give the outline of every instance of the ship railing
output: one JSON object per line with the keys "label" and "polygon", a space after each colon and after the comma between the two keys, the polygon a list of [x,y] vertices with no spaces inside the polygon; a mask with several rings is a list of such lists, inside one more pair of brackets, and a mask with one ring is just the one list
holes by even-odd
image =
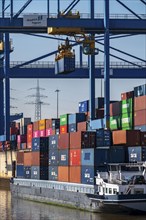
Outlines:
{"label": "ship railing", "polygon": [[[137,17],[132,14],[128,14],[118,13],[120,14],[112,13],[114,14],[110,14],[110,19],[138,19]],[[48,17],[47,13],[40,12],[38,13],[21,13],[19,17],[21,18],[25,16],[26,15],[39,15],[37,14],[47,16],[48,18],[52,18],[56,19],[58,18],[58,14],[56,13],[50,13]],[[79,13],[80,18],[83,19],[90,19],[91,17],[90,13]],[[102,19],[104,18],[104,14],[102,13],[95,13],[94,16],[95,19]],[[141,19],[146,19],[146,14],[138,14]],[[5,14],[5,18],[9,18],[10,17],[10,13],[6,12]],[[0,13],[0,18],[2,17],[2,13]],[[16,13],[15,11],[14,14]]]}
{"label": "ship railing", "polygon": [[[146,68],[146,62],[134,62],[134,64],[135,65],[124,62],[118,62],[114,61],[110,63],[110,68],[113,68],[130,69],[138,68],[139,70],[140,66],[142,68]],[[27,65],[24,65],[20,68],[55,68],[55,62],[53,61],[36,61],[38,62],[34,62]],[[82,65],[78,60],[75,64],[75,68],[81,68],[85,69],[89,68],[88,62],[82,62]],[[15,65],[17,68],[17,65],[21,65],[27,61],[11,61],[10,64],[10,68],[15,68]],[[99,68],[104,69],[104,62],[95,62],[95,68]]]}

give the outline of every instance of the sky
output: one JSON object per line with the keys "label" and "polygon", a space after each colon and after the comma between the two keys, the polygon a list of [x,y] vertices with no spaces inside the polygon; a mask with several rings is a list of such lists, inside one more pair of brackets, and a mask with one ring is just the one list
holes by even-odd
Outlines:
{"label": "sky", "polygon": [[[46,89],[41,91],[41,95],[45,95],[48,97],[41,100],[50,104],[42,106],[42,118],[52,118],[56,117],[57,111],[57,98],[55,90],[59,88],[59,115],[67,113],[73,113],[78,112],[78,102],[89,99],[89,79],[40,79],[39,82],[41,88]],[[27,61],[51,52],[58,49],[58,44],[63,42],[60,40],[54,40],[35,37],[22,34],[11,34],[10,37],[12,39],[14,50],[11,54],[10,59],[11,61]],[[18,112],[23,112],[25,117],[31,117],[34,121],[35,111],[35,105],[28,105],[27,102],[35,102],[34,98],[28,96],[36,94],[36,90],[32,88],[36,88],[37,79],[14,79],[10,81],[11,87],[11,97],[18,99],[16,100],[11,99],[11,105],[18,108],[11,109],[11,114]],[[146,60],[146,36],[134,36],[118,39],[110,40],[110,45],[116,48]],[[120,100],[121,92],[125,92],[133,90],[134,87],[146,83],[146,79],[140,80],[119,80],[115,79],[110,81],[110,94],[111,100]],[[47,0],[33,0],[23,13],[38,13],[43,14],[47,13]],[[138,0],[121,0],[123,2],[138,14],[146,14],[146,6]],[[115,0],[110,0],[110,14],[130,14],[130,12],[125,9]],[[89,13],[90,7],[89,0],[81,0],[74,9],[74,11],[78,11],[85,14]],[[95,0],[95,13],[104,14],[103,0]],[[103,85],[103,80],[97,79],[96,82],[96,86],[95,97],[101,97],[101,83]],[[14,0],[14,12],[18,11],[27,0]],[[50,0],[50,13],[57,13],[57,0]],[[60,8],[62,12],[73,0],[60,0]],[[111,50],[112,53],[131,61],[137,61],[132,58],[125,56]],[[79,46],[75,47],[76,61],[79,61]],[[104,54],[100,53],[96,57],[96,61],[103,61]],[[54,61],[54,55],[44,59],[44,61]],[[119,61],[112,57],[110,61]],[[83,61],[87,61],[87,57],[85,55]],[[6,0],[6,6],[10,1],[11,0]],[[101,50],[104,47],[97,45]],[[7,9],[6,13],[9,13],[9,9]]]}

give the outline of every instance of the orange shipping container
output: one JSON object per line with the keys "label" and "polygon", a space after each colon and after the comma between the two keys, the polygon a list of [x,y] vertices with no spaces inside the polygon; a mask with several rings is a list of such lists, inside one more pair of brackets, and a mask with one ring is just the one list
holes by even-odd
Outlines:
{"label": "orange shipping container", "polygon": [[58,181],[65,182],[69,182],[69,167],[67,166],[59,166],[58,169]]}
{"label": "orange shipping container", "polygon": [[145,125],[146,123],[146,109],[138,111],[137,110],[134,114],[134,126]]}
{"label": "orange shipping container", "polygon": [[81,131],[77,131],[79,132],[71,132],[70,135],[70,148],[73,149],[79,149],[80,148],[81,150]]}
{"label": "orange shipping container", "polygon": [[112,132],[113,136],[112,134],[113,138],[113,144],[116,145],[123,145],[121,144],[128,146],[139,146],[140,144],[140,131],[138,130],[117,130]]}
{"label": "orange shipping container", "polygon": [[81,183],[81,166],[70,166],[70,182],[77,183]]}
{"label": "orange shipping container", "polygon": [[33,124],[29,124],[28,126],[27,124],[27,134],[32,134],[33,132]]}
{"label": "orange shipping container", "polygon": [[32,161],[32,152],[24,152],[24,166],[31,166],[32,164],[31,165]]}
{"label": "orange shipping container", "polygon": [[39,129],[39,121],[37,121],[33,123],[33,131],[38,131]]}
{"label": "orange shipping container", "polygon": [[60,127],[60,134],[63,134],[68,132],[68,126],[67,125],[63,125],[61,126]]}
{"label": "orange shipping container", "polygon": [[24,162],[24,152],[17,152],[17,164],[22,164],[23,166]]}
{"label": "orange shipping container", "polygon": [[138,96],[140,97],[135,97],[134,100],[134,111],[137,111],[146,109],[146,96]]}
{"label": "orange shipping container", "polygon": [[87,129],[87,122],[85,121],[86,122],[81,122],[77,123],[77,130],[80,131],[86,131]]}
{"label": "orange shipping container", "polygon": [[52,119],[46,119],[46,129],[52,128]]}

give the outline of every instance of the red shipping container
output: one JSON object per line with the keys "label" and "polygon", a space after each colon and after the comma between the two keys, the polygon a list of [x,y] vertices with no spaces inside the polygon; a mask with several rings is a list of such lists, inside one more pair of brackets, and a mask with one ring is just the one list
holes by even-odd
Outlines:
{"label": "red shipping container", "polygon": [[63,134],[68,132],[68,125],[64,125],[60,126],[60,134]]}
{"label": "red shipping container", "polygon": [[138,111],[146,109],[146,96],[138,96],[140,97],[135,97],[134,100],[134,111]]}
{"label": "red shipping container", "polygon": [[46,137],[46,130],[40,130],[39,135],[41,137]]}
{"label": "red shipping container", "polygon": [[18,143],[17,141],[17,149],[20,150],[21,148],[21,143],[20,142]]}
{"label": "red shipping container", "polygon": [[46,129],[52,128],[52,119],[46,119]]}
{"label": "red shipping container", "polygon": [[24,166],[31,166],[32,164],[32,152],[24,152]]}
{"label": "red shipping container", "polygon": [[63,133],[65,134],[60,134],[58,137],[58,148],[61,149],[68,149],[69,147],[69,141],[70,141],[69,137],[70,137],[69,133]]}
{"label": "red shipping container", "polygon": [[86,131],[87,129],[87,122],[80,122],[78,123],[77,124],[77,130],[80,131]]}
{"label": "red shipping container", "polygon": [[33,138],[41,137],[40,136],[40,131],[38,129],[37,131],[33,131]]}
{"label": "red shipping container", "polygon": [[31,165],[34,166],[40,166],[40,152],[39,151],[37,152],[32,152],[32,159],[31,157],[32,161],[31,159]]}
{"label": "red shipping container", "polygon": [[69,177],[70,175],[70,180],[69,181],[73,183],[81,183],[81,166],[70,166],[70,173]]}
{"label": "red shipping container", "polygon": [[81,149],[74,149],[70,150],[70,166],[80,166],[81,164]]}
{"label": "red shipping container", "polygon": [[65,182],[69,182],[69,167],[67,166],[58,166],[58,181]]}
{"label": "red shipping container", "polygon": [[117,116],[121,114],[121,101],[117,102],[115,102],[110,104],[110,116]]}
{"label": "red shipping container", "polygon": [[53,128],[49,128],[47,129],[46,130],[46,137],[51,136],[49,135],[54,135],[54,130],[51,129]]}
{"label": "red shipping container", "polygon": [[81,149],[81,133],[83,132],[79,131],[77,132],[71,132],[70,135],[70,148],[73,149]]}
{"label": "red shipping container", "polygon": [[24,163],[24,152],[17,152],[17,164],[19,164],[23,165]]}
{"label": "red shipping container", "polygon": [[141,141],[140,145],[142,146],[146,146],[146,132],[140,132],[140,143]]}
{"label": "red shipping container", "polygon": [[146,123],[146,109],[144,110],[142,110],[134,112],[134,126],[145,125]]}
{"label": "red shipping container", "polygon": [[33,137],[32,134],[27,134],[27,141],[28,143],[31,142]]}
{"label": "red shipping container", "polygon": [[95,112],[95,116],[97,119],[101,119],[104,118],[104,109],[96,109]]}
{"label": "red shipping container", "polygon": [[140,131],[138,130],[117,130],[112,132],[113,141],[113,145],[119,145],[134,146],[140,146]]}
{"label": "red shipping container", "polygon": [[130,98],[134,98],[134,91],[128,91],[130,92],[121,93],[121,100],[126,100]]}

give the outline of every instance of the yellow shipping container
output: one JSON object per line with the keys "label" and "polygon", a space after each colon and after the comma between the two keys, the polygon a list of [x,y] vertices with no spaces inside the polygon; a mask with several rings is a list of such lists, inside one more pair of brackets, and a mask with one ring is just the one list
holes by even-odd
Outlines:
{"label": "yellow shipping container", "polygon": [[46,128],[46,119],[41,119],[43,120],[39,120],[39,130],[45,130]]}

